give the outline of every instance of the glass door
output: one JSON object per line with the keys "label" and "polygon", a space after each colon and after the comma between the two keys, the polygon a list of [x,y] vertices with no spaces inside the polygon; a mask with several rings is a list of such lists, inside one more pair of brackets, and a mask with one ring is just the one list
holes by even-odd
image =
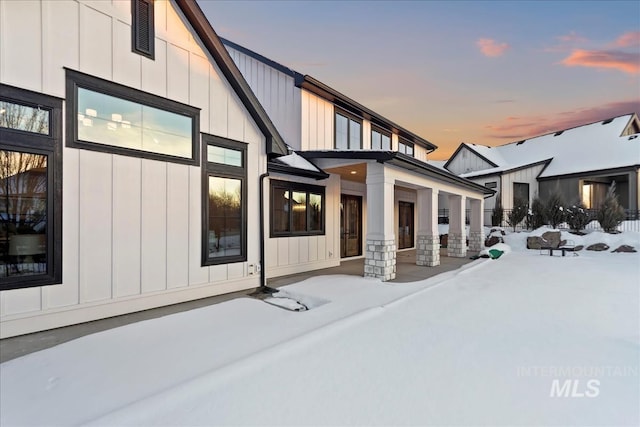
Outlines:
{"label": "glass door", "polygon": [[342,194],[341,197],[341,234],[340,238],[341,256],[342,258],[362,255],[362,197]]}
{"label": "glass door", "polygon": [[401,249],[410,248],[414,246],[414,204],[407,202],[399,202],[399,218],[398,241],[398,248]]}

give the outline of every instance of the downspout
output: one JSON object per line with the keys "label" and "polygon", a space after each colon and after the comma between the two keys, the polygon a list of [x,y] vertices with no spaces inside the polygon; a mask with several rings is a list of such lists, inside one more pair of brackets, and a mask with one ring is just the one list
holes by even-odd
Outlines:
{"label": "downspout", "polygon": [[264,172],[266,173],[261,174],[259,179],[260,185],[259,197],[260,211],[260,259],[259,263],[260,267],[260,288],[266,288],[265,255],[265,227],[264,220],[265,216],[264,191],[264,179],[269,176],[269,172]]}

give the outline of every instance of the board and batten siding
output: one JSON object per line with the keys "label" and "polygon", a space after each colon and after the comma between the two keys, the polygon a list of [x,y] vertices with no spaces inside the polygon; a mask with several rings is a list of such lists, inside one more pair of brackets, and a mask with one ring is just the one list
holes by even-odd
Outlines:
{"label": "board and batten siding", "polygon": [[448,170],[457,175],[477,171],[493,168],[494,167],[465,146],[463,146],[454,158],[453,157],[447,167]]}
{"label": "board and batten siding", "polygon": [[301,151],[314,150],[329,150],[334,149],[334,105],[326,100],[305,90],[301,90]]}
{"label": "board and batten siding", "polygon": [[247,267],[259,262],[258,176],[267,170],[263,136],[241,102],[212,59],[195,37],[181,13],[170,1],[155,1],[155,61],[131,52],[131,10],[129,1],[61,1],[0,1],[0,81],[5,84],[65,98],[65,67],[76,70],[200,108],[200,131],[248,143],[248,237],[247,262],[201,267],[202,176],[200,167],[137,158],[72,148],[63,147],[63,284],[5,291],[0,292],[1,336],[6,337],[254,287],[259,284],[259,276]]}
{"label": "board and batten siding", "polygon": [[513,209],[513,183],[529,183],[529,204],[539,191],[537,178],[545,166],[545,164],[541,164],[502,174],[501,179],[501,185],[499,186],[499,190],[502,195],[502,203],[504,209]]}
{"label": "board and batten siding", "polygon": [[301,90],[295,86],[294,78],[252,57],[229,46],[225,46],[245,79],[287,144],[295,150],[300,150],[301,121],[300,116]]}
{"label": "board and batten siding", "polygon": [[[296,179],[297,182],[325,187],[325,233],[321,235],[286,237],[271,237],[269,227],[265,227],[265,257],[266,277],[269,278],[336,266],[340,266],[340,243],[339,239],[340,223],[340,176],[332,173],[328,179],[320,181],[303,178]],[[284,181],[291,180],[290,176],[272,174],[270,178]],[[270,210],[266,209],[265,214],[266,224],[270,224]],[[270,194],[270,182],[265,182],[265,194]]]}

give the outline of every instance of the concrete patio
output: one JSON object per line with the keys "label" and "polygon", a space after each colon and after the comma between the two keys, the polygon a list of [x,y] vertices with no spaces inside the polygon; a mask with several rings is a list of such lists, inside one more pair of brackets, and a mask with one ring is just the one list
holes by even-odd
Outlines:
{"label": "concrete patio", "polygon": [[[0,363],[38,351],[87,335],[132,323],[164,316],[183,311],[190,310],[242,297],[246,297],[254,290],[247,291],[213,297],[144,311],[46,331],[4,339],[0,341]],[[463,265],[471,262],[470,254],[463,258],[457,258],[446,256],[446,249],[441,249],[441,265],[434,267],[416,266],[415,261],[415,250],[405,250],[397,253],[397,269],[396,278],[390,282],[399,283],[404,283],[423,280],[441,273],[459,268]],[[362,277],[364,269],[364,258],[343,261],[341,266],[270,279],[267,280],[267,285],[275,288],[302,281],[308,278],[320,275],[350,275]]]}

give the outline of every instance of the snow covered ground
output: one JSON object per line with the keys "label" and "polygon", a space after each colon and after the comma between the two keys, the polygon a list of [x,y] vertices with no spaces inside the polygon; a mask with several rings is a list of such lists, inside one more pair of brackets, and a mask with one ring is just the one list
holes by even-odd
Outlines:
{"label": "snow covered ground", "polygon": [[25,425],[401,425],[640,425],[640,291],[640,253],[610,253],[622,243],[640,248],[640,233],[610,235],[594,232],[584,236],[570,235],[575,244],[607,243],[612,248],[606,252],[580,252],[578,257],[541,256],[539,251],[525,249],[526,233],[510,233],[504,238],[512,250],[496,260],[478,259],[459,270],[416,283],[392,284],[350,276],[321,276],[286,287],[285,293],[309,307],[309,311],[293,312],[257,300],[244,298],[94,334],[0,365],[0,426]]}

